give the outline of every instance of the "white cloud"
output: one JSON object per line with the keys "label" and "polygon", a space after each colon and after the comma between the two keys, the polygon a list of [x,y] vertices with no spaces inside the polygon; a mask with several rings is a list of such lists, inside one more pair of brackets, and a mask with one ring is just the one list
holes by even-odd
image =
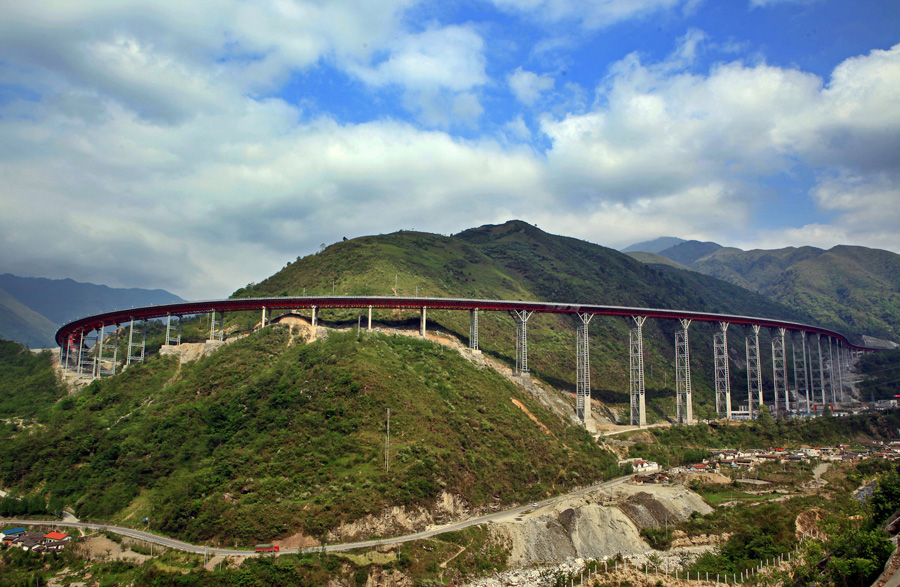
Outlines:
{"label": "white cloud", "polygon": [[388,58],[371,68],[361,67],[354,71],[367,83],[375,85],[398,84],[406,88],[417,90],[427,90],[440,88],[456,91],[465,91],[487,82],[482,38],[472,29],[455,25],[403,36],[390,45]]}
{"label": "white cloud", "polygon": [[538,205],[543,169],[528,151],[510,150],[492,141],[461,142],[441,132],[425,132],[395,121],[343,126],[325,118],[304,125],[297,122],[297,111],[277,100],[261,103],[245,98],[242,106],[221,114],[195,116],[176,125],[152,124],[121,108],[111,107],[98,125],[58,120],[55,111],[33,103],[29,119],[0,119],[0,134],[5,138],[0,157],[0,176],[14,191],[14,197],[0,199],[0,246],[4,270],[27,274],[76,275],[110,284],[164,287],[190,297],[223,296],[239,285],[264,278],[291,257],[342,237],[393,231],[399,226],[444,232],[468,228],[474,221],[493,220],[497,206]]}
{"label": "white cloud", "polygon": [[[570,206],[607,210],[613,201],[632,211],[636,202],[647,202],[646,207],[658,206],[673,194],[687,193],[712,181],[725,187],[722,205],[749,197],[754,200],[758,178],[789,173],[795,165],[826,166],[834,171],[813,193],[820,210],[837,213],[832,234],[853,237],[855,242],[900,250],[893,227],[900,224],[893,213],[882,211],[899,192],[897,170],[900,158],[900,45],[888,51],[877,51],[840,63],[827,86],[816,75],[762,64],[750,66],[737,62],[716,65],[706,76],[680,70],[680,51],[664,63],[646,65],[634,54],[615,65],[599,90],[597,105],[588,113],[543,120],[542,129],[553,145],[547,154],[550,190]],[[725,217],[719,230],[726,235],[749,229],[747,216]],[[709,214],[710,207],[703,207],[701,217]],[[873,222],[880,213],[884,223]],[[693,227],[698,221],[684,220]]]}
{"label": "white cloud", "polygon": [[796,4],[811,4],[820,0],[750,0],[749,4],[753,8],[762,7],[766,7],[778,4],[787,4],[791,3]]}
{"label": "white cloud", "polygon": [[[478,121],[490,96],[488,49],[474,26],[442,26],[411,34],[401,16],[408,2],[270,1],[259,3],[132,2],[11,4],[0,24],[0,78],[13,89],[0,108],[0,270],[133,286],[164,287],[189,297],[219,296],[275,272],[286,260],[340,238],[412,227],[443,233],[523,216],[552,231],[619,246],[673,232],[686,236],[728,242],[757,236],[757,246],[788,238],[828,247],[841,241],[900,250],[896,237],[900,152],[900,46],[845,60],[827,81],[801,70],[735,61],[698,73],[695,57],[707,41],[702,31],[688,31],[667,60],[647,64],[635,53],[612,66],[591,97],[571,81],[560,92],[572,97],[543,116],[531,140],[550,144],[544,155],[525,145],[532,123],[513,113],[485,139],[475,126],[470,141],[389,119],[346,125],[275,98],[260,98],[292,73],[327,61],[374,88],[400,88],[405,106],[434,128]],[[758,180],[789,174],[797,166],[819,177],[810,197],[834,221],[774,232],[759,231]],[[596,2],[584,8],[589,26],[682,6],[682,1]],[[552,78],[518,68],[507,81],[521,101],[535,103],[554,87]],[[580,18],[573,2],[510,0],[503,5],[563,18]]]}
{"label": "white cloud", "polygon": [[420,114],[420,119],[429,125],[446,127],[454,124],[471,125],[482,115],[483,109],[473,90],[489,82],[485,70],[484,41],[472,28],[454,25],[401,36],[388,46],[386,58],[374,65],[351,64],[348,69],[367,84],[377,87],[396,85],[404,89],[404,103],[406,108]]}
{"label": "white cloud", "polygon": [[568,20],[579,20],[585,26],[592,29],[605,27],[628,20],[646,17],[652,14],[676,8],[681,5],[686,5],[688,10],[693,9],[697,3],[693,0],[520,0],[493,0],[494,4],[503,9],[524,13],[538,19],[553,22]]}
{"label": "white cloud", "polygon": [[554,84],[554,79],[549,75],[541,75],[525,70],[519,66],[513,73],[509,74],[507,80],[512,91],[517,100],[528,106],[533,106],[540,98],[543,93],[553,88]]}

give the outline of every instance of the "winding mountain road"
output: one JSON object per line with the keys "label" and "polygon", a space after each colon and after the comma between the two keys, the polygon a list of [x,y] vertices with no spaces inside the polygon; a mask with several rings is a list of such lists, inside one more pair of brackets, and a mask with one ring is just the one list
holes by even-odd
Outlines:
{"label": "winding mountain road", "polygon": [[[623,483],[634,475],[628,475],[537,502],[470,519],[433,528],[420,532],[396,537],[339,544],[326,544],[323,549],[327,552],[338,552],[356,549],[403,543],[433,537],[437,535],[516,516],[539,507],[550,505],[560,500],[587,494]],[[131,528],[103,523],[45,520],[21,518],[0,519],[0,523],[27,526],[50,526],[104,531],[191,553],[227,556],[256,556],[260,554],[250,550],[218,548],[192,544],[152,533]],[[280,550],[282,554],[292,554],[322,552],[323,546]]]}

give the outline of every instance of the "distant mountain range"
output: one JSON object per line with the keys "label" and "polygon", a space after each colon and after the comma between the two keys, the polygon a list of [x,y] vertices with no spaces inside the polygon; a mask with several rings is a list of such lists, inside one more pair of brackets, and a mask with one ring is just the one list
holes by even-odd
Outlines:
{"label": "distant mountain range", "polygon": [[[625,251],[634,258],[645,263],[680,267],[724,280],[810,314],[822,323],[832,323],[844,329],[900,342],[900,255],[887,251],[855,246],[840,245],[828,250],[812,247],[744,251],[710,242],[685,241],[671,236],[630,246]],[[659,243],[679,241],[666,248],[658,250]]]}
{"label": "distant mountain range", "polygon": [[55,347],[54,335],[59,326],[77,318],[115,309],[183,301],[181,297],[161,289],[150,290],[137,288],[113,288],[103,285],[77,282],[71,279],[55,279],[24,277],[4,273],[0,277],[0,337],[16,341],[34,348]]}

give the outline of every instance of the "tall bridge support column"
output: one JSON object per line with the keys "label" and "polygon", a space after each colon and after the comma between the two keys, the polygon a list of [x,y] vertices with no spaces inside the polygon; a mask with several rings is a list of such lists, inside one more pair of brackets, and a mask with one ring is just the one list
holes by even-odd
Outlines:
{"label": "tall bridge support column", "polygon": [[373,306],[369,305],[368,309],[367,333],[372,331],[372,316]]}
{"label": "tall bridge support column", "polygon": [[311,306],[311,326],[315,328],[317,325],[317,308],[315,305]]}
{"label": "tall bridge support column", "polygon": [[516,323],[516,375],[528,374],[528,369],[527,360],[528,356],[527,347],[527,322],[534,313],[526,310],[513,310],[512,313]]}
{"label": "tall bridge support column", "polygon": [[80,339],[80,335],[76,333],[72,333],[67,338],[66,342],[67,346],[66,351],[66,361],[67,371],[70,370],[77,372],[80,359],[80,347],[78,343]]}
{"label": "tall bridge support column", "polygon": [[588,325],[594,314],[578,313],[581,323],[577,330],[576,361],[576,413],[582,424],[587,424],[591,417],[590,390],[590,371]]}
{"label": "tall bridge support column", "polygon": [[691,320],[682,318],[680,322],[683,329],[675,333],[676,392],[676,418],[678,423],[685,424],[693,423],[691,378],[688,330]]}
{"label": "tall bridge support column", "polygon": [[72,344],[71,336],[67,336],[64,344],[65,348],[64,350],[62,346],[60,349],[60,362],[63,367],[64,373],[67,373],[69,368],[69,362],[70,352]]}
{"label": "tall bridge support column", "polygon": [[469,344],[469,348],[473,350],[479,350],[478,329],[478,309],[476,308],[470,310],[470,323]]}
{"label": "tall bridge support column", "polygon": [[833,348],[833,337],[828,336],[828,353],[829,359],[828,364],[829,382],[831,401],[832,404],[837,403],[835,383],[835,366]]}
{"label": "tall bridge support column", "polygon": [[717,414],[728,419],[732,419],[729,369],[727,335],[727,330],[729,326],[729,322],[719,322],[719,332],[714,333],[714,360],[716,404]]}
{"label": "tall bridge support column", "polygon": [[818,365],[821,403],[824,405],[826,402],[825,382],[824,373],[824,362],[821,344],[821,334],[817,333],[816,335],[817,351],[817,359]]}
{"label": "tall bridge support column", "polygon": [[171,314],[167,315],[166,334],[166,345],[177,345],[181,344],[182,328],[182,317],[178,315],[177,331],[173,326],[172,320],[173,316]]}
{"label": "tall bridge support column", "polygon": [[267,314],[267,308],[263,305],[261,312],[261,316],[260,329],[262,329],[266,327]]}
{"label": "tall bridge support column", "polygon": [[[113,324],[113,333],[108,337],[105,336],[105,324],[101,324],[98,342],[97,365],[97,376],[100,377],[104,375],[115,375],[116,371],[117,363],[118,331],[118,325]],[[104,371],[103,364],[109,349],[112,353],[112,368]],[[112,343],[108,342],[108,338],[112,338]]]}
{"label": "tall bridge support column", "polygon": [[76,373],[81,376],[83,369],[84,341],[85,335],[84,329],[81,329],[79,337],[79,341],[77,357],[77,366]]}
{"label": "tall bridge support column", "polygon": [[844,401],[844,385],[843,376],[845,368],[843,342],[839,339],[837,342],[837,350],[836,355],[838,370],[837,368],[838,380],[839,400],[842,404]]}
{"label": "tall bridge support column", "polygon": [[[138,343],[134,342],[135,326],[135,321],[131,318],[129,331],[128,352],[126,360],[126,367],[133,362],[143,362],[145,357],[146,329],[146,324],[143,320],[139,327],[138,334],[142,340]],[[135,349],[140,349],[136,353]]]}
{"label": "tall bridge support column", "polygon": [[807,372],[806,349],[806,334],[801,332],[800,335],[800,353],[798,356],[798,348],[796,344],[796,337],[792,336],[793,363],[794,375],[794,379],[798,402],[797,409],[799,410],[800,399],[805,396],[806,405],[804,411],[809,412],[809,392]]}
{"label": "tall bridge support column", "polygon": [[420,336],[425,338],[426,334],[426,309],[423,305],[420,312]]}
{"label": "tall bridge support column", "polygon": [[219,327],[224,325],[224,311],[221,315],[221,320],[217,320],[216,315],[217,315],[214,309],[211,314],[210,327],[210,332],[209,341],[220,341],[224,340],[224,330]]}
{"label": "tall bridge support column", "polygon": [[92,367],[92,378],[95,379],[100,377],[100,368],[103,351],[103,339],[105,332],[105,324],[101,322],[101,326],[97,336],[97,342]]}
{"label": "tall bridge support column", "polygon": [[[774,393],[774,405],[776,414],[789,411],[790,401],[787,383],[787,376],[785,354],[785,340],[786,328],[778,328],[773,334],[771,344],[772,350]],[[779,404],[779,396],[783,394],[784,401],[782,405]]]}
{"label": "tall bridge support column", "polygon": [[751,418],[755,412],[759,410],[759,405],[763,403],[761,383],[759,344],[759,337],[760,325],[753,324],[749,326],[752,333],[748,333],[745,337],[747,369],[748,397],[748,411]]}
{"label": "tall bridge support column", "polygon": [[647,316],[631,316],[637,326],[629,331],[630,345],[630,405],[631,409],[630,416],[630,424],[642,427],[646,427],[646,408],[643,353],[642,342],[642,328]]}

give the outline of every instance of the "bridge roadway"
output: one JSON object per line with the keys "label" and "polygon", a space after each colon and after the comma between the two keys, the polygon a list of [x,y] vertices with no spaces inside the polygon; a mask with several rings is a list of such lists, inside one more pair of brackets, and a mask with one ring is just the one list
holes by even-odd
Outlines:
{"label": "bridge roadway", "polygon": [[[190,553],[227,556],[254,556],[262,554],[249,550],[218,548],[196,545],[148,532],[126,527],[101,523],[42,520],[21,518],[0,519],[0,523],[8,525],[61,527],[105,531],[174,549]],[[451,532],[521,514],[535,508],[534,504],[528,504],[459,522],[445,525],[419,532],[397,537],[338,544],[326,544],[324,548],[325,552],[339,552],[357,549],[404,543],[433,537],[444,533]],[[627,475],[537,502],[537,507],[543,507],[568,498],[584,495],[621,484],[635,475]],[[281,554],[318,553],[323,550],[322,546],[279,550]]]}
{"label": "bridge roadway", "polygon": [[118,325],[135,320],[143,320],[223,312],[277,310],[365,308],[382,309],[402,309],[467,310],[513,312],[519,311],[558,314],[580,314],[623,317],[642,316],[649,318],[677,320],[682,319],[715,323],[726,322],[731,325],[756,326],[767,328],[783,328],[814,335],[818,334],[840,340],[852,350],[878,350],[856,345],[841,333],[816,326],[789,321],[758,317],[680,310],[563,303],[450,298],[377,296],[305,296],[291,297],[245,298],[186,302],[121,309],[81,318],[62,326],[56,333],[56,343],[62,347],[67,339],[72,340],[77,334],[100,330],[103,326]]}

